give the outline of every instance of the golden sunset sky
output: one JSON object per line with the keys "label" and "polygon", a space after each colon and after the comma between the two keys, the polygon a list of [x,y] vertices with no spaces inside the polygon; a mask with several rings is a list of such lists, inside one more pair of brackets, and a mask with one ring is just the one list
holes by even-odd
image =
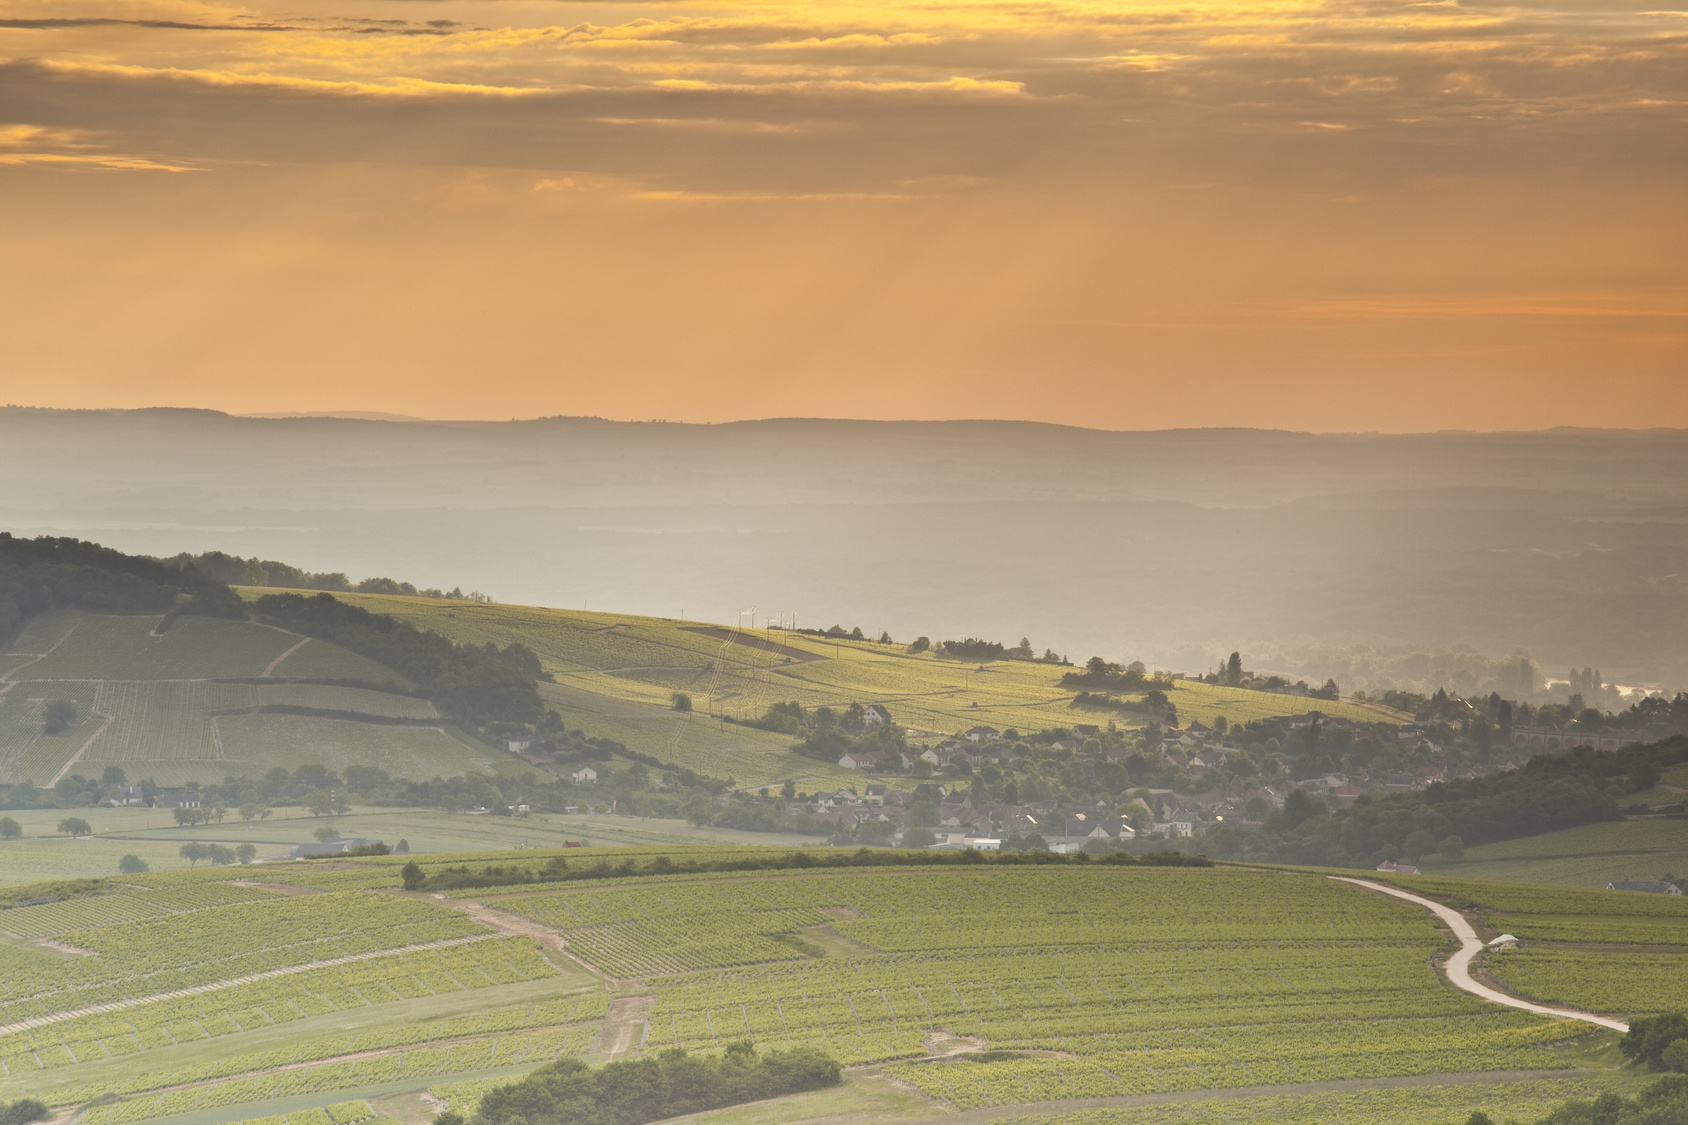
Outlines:
{"label": "golden sunset sky", "polygon": [[453,419],[575,414],[699,421],[798,415],[880,418],[1023,418],[1121,429],[1234,425],[1320,430],[1518,429],[1557,425],[1688,426],[1688,17],[1664,0],[1535,0],[1517,4],[1392,0],[932,0],[925,2],[450,0],[0,0],[0,400],[42,406],[201,406],[237,412],[355,408]]}

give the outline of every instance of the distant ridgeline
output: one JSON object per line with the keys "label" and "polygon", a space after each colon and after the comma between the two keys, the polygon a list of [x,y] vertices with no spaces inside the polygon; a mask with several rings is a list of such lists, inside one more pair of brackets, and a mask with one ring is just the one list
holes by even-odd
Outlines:
{"label": "distant ridgeline", "polygon": [[20,539],[0,531],[0,638],[8,636],[27,620],[53,607],[72,607],[99,613],[164,613],[163,631],[182,613],[239,618],[248,612],[239,597],[225,584],[192,568],[180,568],[148,558],[134,556],[71,538]]}

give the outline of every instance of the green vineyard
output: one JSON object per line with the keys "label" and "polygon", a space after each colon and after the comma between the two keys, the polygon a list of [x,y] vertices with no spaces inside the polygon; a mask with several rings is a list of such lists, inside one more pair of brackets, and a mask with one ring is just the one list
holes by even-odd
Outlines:
{"label": "green vineyard", "polygon": [[[28,1096],[82,1111],[77,1125],[187,1124],[351,1125],[344,1113],[385,1114],[386,1098],[422,1095],[467,1112],[490,1086],[557,1058],[603,1062],[671,1048],[710,1053],[747,1038],[761,1050],[814,1046],[881,1087],[850,1080],[842,1097],[897,1098],[904,1115],[972,1110],[1054,1122],[1038,1108],[1076,1098],[1149,1100],[1142,1118],[1097,1108],[1095,1122],[1183,1121],[1174,1098],[1236,1096],[1202,1120],[1303,1120],[1300,1102],[1250,1091],[1305,1089],[1358,1122],[1405,1120],[1411,1106],[1481,1105],[1521,1072],[1539,1075],[1544,1089],[1576,1091],[1623,1079],[1578,1063],[1589,1025],[1499,1007],[1448,986],[1435,967],[1449,937],[1422,908],[1308,871],[1103,865],[791,868],[664,875],[654,858],[732,860],[766,854],[743,848],[597,849],[423,858],[425,874],[466,863],[607,865],[610,877],[426,894],[401,890],[402,856],[109,878],[81,897],[1,911],[0,1050],[0,1100]],[[1403,880],[1487,925],[1526,935],[1527,949],[1488,956],[1483,969],[1523,995],[1621,1015],[1688,1006],[1682,949],[1671,941],[1688,923],[1680,903],[1538,887],[1422,878]],[[1434,1095],[1394,1083],[1439,1082]]]}

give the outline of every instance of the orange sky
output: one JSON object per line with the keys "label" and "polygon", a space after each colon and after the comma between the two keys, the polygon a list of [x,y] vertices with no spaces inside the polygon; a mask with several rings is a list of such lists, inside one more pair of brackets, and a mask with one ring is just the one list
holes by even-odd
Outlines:
{"label": "orange sky", "polygon": [[1492,8],[1447,0],[1083,0],[577,3],[564,0],[0,0],[0,401],[51,406],[196,405],[238,412],[333,409],[469,418],[573,414],[700,421],[790,415],[920,418],[1017,417],[1113,428],[1244,425],[1324,430],[1510,429],[1557,425],[1688,426],[1688,14],[1632,1],[1545,0]]}

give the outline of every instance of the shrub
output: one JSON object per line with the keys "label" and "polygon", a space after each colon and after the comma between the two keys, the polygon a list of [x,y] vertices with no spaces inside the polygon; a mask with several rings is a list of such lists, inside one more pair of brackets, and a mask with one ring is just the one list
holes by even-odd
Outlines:
{"label": "shrub", "polygon": [[121,874],[139,874],[147,872],[150,868],[148,863],[137,855],[128,853],[121,858],[118,866]]}

